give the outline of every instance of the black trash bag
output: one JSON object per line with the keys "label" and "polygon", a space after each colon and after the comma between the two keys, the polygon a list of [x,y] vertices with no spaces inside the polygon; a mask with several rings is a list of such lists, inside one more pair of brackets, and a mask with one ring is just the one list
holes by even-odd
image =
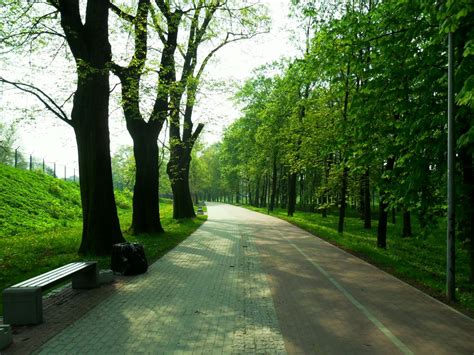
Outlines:
{"label": "black trash bag", "polygon": [[111,263],[111,270],[115,273],[123,275],[133,275],[145,273],[148,269],[148,265],[143,246],[138,243],[120,243],[118,244],[114,244],[112,248]]}

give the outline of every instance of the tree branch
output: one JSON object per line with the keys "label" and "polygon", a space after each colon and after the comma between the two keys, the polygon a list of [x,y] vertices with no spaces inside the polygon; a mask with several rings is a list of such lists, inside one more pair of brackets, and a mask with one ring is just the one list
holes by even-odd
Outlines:
{"label": "tree branch", "polygon": [[109,2],[109,7],[116,15],[124,20],[129,21],[127,22],[133,23],[135,19],[135,17],[134,16],[127,13],[111,2]]}
{"label": "tree branch", "polygon": [[[61,106],[56,103],[50,96],[40,89],[32,85],[20,82],[13,82],[6,79],[0,76],[0,82],[6,83],[11,85],[24,92],[29,93],[33,95],[51,112],[60,119],[68,124],[72,126],[72,122],[63,110],[62,107],[65,103]],[[69,99],[68,98],[65,102]]]}

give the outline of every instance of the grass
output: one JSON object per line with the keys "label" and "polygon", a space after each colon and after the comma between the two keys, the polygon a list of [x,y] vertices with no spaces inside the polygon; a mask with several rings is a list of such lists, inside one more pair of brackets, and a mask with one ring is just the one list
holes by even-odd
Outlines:
{"label": "grass", "polygon": [[[402,224],[400,216],[397,216],[396,224],[388,223],[387,242],[387,250],[376,248],[377,232],[377,220],[372,220],[372,229],[368,230],[363,228],[363,223],[358,217],[345,217],[345,230],[343,234],[337,233],[338,217],[336,213],[330,214],[325,219],[318,213],[298,212],[292,217],[287,216],[286,210],[278,209],[271,213],[277,217],[287,221],[367,261],[407,282],[440,300],[446,302],[445,293],[446,243],[445,225],[442,220],[428,231],[423,232],[417,222],[413,218],[413,230],[414,236],[410,238],[402,238]],[[469,268],[468,252],[457,242],[456,249],[456,282],[457,302],[454,307],[471,316],[474,316],[474,285],[468,282]],[[249,209],[267,214],[267,209],[243,206]]]}
{"label": "grass", "polygon": [[[81,239],[82,227],[79,188],[76,184],[55,179],[38,172],[23,171],[0,165],[0,290],[21,281],[74,261],[91,260],[90,256],[84,257],[77,254]],[[160,200],[161,223],[166,233],[160,234],[131,235],[127,231],[132,219],[131,194],[126,192],[116,192],[116,197],[120,222],[126,241],[143,243],[149,264],[153,262],[177,245],[193,232],[206,220],[208,216],[199,216],[194,219],[173,220],[172,215],[172,201],[165,199]],[[98,261],[101,268],[110,268],[110,257],[92,257]],[[0,314],[2,314],[2,306],[0,302]]]}

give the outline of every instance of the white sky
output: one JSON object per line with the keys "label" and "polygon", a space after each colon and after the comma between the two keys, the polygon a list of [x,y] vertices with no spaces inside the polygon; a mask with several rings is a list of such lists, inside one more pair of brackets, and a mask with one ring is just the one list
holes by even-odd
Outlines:
{"label": "white sky", "polygon": [[[261,35],[253,39],[230,44],[219,51],[215,56],[215,60],[209,63],[206,70],[207,78],[232,83],[241,84],[252,75],[252,70],[267,63],[286,57],[298,55],[297,45],[291,42],[291,30],[296,30],[294,22],[288,18],[289,0],[261,0],[260,2],[266,4],[272,18],[272,27],[270,33]],[[72,128],[51,115],[39,119],[22,122],[18,137],[17,144],[23,152],[30,153],[39,158],[43,157],[49,162],[55,162],[59,165],[65,164],[69,167],[77,166],[77,154],[74,134]],[[235,108],[230,100],[236,90],[229,90],[229,92],[209,92],[205,102],[201,101],[193,117],[195,121],[207,123],[201,138],[203,144],[210,144],[219,141],[224,128],[240,116],[239,110]],[[131,145],[132,142],[126,129],[121,109],[117,108],[112,113],[110,121],[111,145],[112,153],[122,145]],[[0,93],[0,120],[6,121],[11,118],[2,107],[12,104],[12,100],[5,100],[5,96],[13,95],[12,91],[8,89],[8,95]],[[21,103],[23,107],[37,104],[36,99],[21,94]],[[2,68],[2,74],[8,78],[4,71],[8,68]],[[112,102],[110,108],[117,107]],[[14,101],[18,102],[18,93],[16,97]]]}

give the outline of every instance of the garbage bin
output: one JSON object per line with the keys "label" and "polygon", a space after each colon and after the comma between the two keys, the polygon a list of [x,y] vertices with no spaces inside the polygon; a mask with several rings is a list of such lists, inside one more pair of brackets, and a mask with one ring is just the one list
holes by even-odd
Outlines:
{"label": "garbage bin", "polygon": [[148,265],[143,246],[138,243],[120,243],[118,244],[114,244],[112,248],[111,263],[111,268],[113,272],[123,275],[134,275],[144,273],[148,270]]}

